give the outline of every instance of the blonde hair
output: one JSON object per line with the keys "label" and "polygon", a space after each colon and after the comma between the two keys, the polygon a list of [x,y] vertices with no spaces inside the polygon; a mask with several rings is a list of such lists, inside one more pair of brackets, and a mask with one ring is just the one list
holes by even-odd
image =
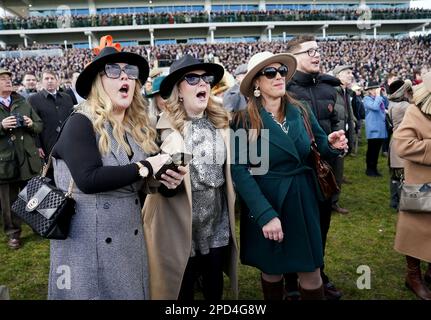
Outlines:
{"label": "blonde hair", "polygon": [[415,105],[419,107],[422,112],[427,115],[431,115],[431,92],[427,90],[424,83],[419,84],[413,87],[414,92],[413,97],[413,101]]}
{"label": "blonde hair", "polygon": [[[171,94],[166,103],[166,111],[175,129],[182,133],[183,133],[185,124],[188,118],[182,102],[180,100],[179,96],[178,83],[173,88]],[[222,104],[218,103],[214,97],[210,95],[206,111],[208,118],[215,128],[219,129],[228,127],[230,118],[229,117],[229,113],[223,108]]]}
{"label": "blonde hair", "polygon": [[131,105],[126,109],[123,121],[122,123],[118,122],[113,116],[114,107],[102,84],[101,76],[99,73],[93,82],[90,93],[86,102],[82,104],[82,110],[92,118],[95,131],[100,135],[98,145],[100,153],[105,155],[111,150],[111,143],[107,132],[104,125],[108,122],[113,126],[113,135],[119,146],[123,148],[130,157],[132,150],[123,135],[128,132],[145,153],[150,154],[156,153],[159,149],[156,143],[157,134],[155,129],[151,127],[148,114],[149,110],[148,106],[141,94],[141,84],[137,79]]}

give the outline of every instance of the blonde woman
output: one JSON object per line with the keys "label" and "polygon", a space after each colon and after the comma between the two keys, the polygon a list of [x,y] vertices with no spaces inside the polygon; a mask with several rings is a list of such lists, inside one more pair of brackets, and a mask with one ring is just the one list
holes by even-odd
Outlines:
{"label": "blonde woman", "polygon": [[[391,147],[395,153],[403,159],[405,184],[429,184],[431,180],[431,133],[430,129],[431,123],[431,71],[423,75],[423,83],[413,87],[413,104],[408,107],[400,125],[394,133]],[[395,250],[406,256],[407,270],[405,285],[419,298],[425,300],[431,300],[431,293],[424,281],[431,285],[431,214],[400,211],[398,218],[395,240]],[[423,279],[421,269],[421,260],[428,262],[428,268]]]}
{"label": "blonde woman", "polygon": [[[140,215],[140,203],[138,194],[143,182],[148,182],[153,173],[158,171],[166,157],[160,155],[148,157],[159,152],[156,142],[156,131],[150,125],[147,114],[148,108],[141,94],[141,82],[148,77],[148,65],[144,58],[132,53],[120,52],[120,48],[112,43],[112,38],[108,36],[101,39],[101,47],[96,50],[97,57],[87,66],[78,78],[76,88],[80,95],[88,100],[80,104],[78,112],[72,115],[66,124],[53,151],[54,163],[54,175],[57,186],[66,191],[72,178],[74,182],[73,195],[76,202],[76,213],[72,219],[69,237],[65,240],[51,240],[51,261],[49,279],[49,299],[148,299],[148,273],[146,249]],[[161,181],[165,189],[175,188],[182,182],[182,175],[174,172]]]}
{"label": "blonde woman", "polygon": [[144,227],[148,250],[150,273],[151,299],[178,299],[184,301],[194,300],[194,284],[198,276],[202,275],[203,293],[205,300],[221,300],[223,292],[223,270],[229,275],[235,296],[237,291],[237,246],[235,238],[235,227],[234,208],[235,196],[228,164],[230,160],[228,126],[228,113],[216,103],[210,93],[211,87],[220,81],[223,75],[223,68],[217,64],[201,63],[189,55],[185,55],[170,66],[170,74],[161,82],[160,93],[167,101],[167,110],[162,113],[157,125],[162,141],[161,150],[168,153],[173,153],[181,151],[192,154],[193,158],[189,166],[189,173],[184,176],[184,183],[173,197],[167,198],[160,194],[152,194],[147,197],[144,207]]}

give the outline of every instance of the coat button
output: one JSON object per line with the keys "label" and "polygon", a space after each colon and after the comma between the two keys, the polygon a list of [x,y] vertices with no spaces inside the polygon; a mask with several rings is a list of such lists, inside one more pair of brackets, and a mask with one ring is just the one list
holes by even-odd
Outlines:
{"label": "coat button", "polygon": [[106,202],[105,204],[104,202],[103,208],[107,210],[108,209],[110,208],[110,203]]}
{"label": "coat button", "polygon": [[139,200],[137,199],[135,199],[135,204],[138,205],[139,204]]}
{"label": "coat button", "polygon": [[108,244],[112,242],[112,239],[109,237],[105,239],[105,242]]}
{"label": "coat button", "polygon": [[136,235],[138,234],[138,230],[137,228],[134,232],[135,236]]}

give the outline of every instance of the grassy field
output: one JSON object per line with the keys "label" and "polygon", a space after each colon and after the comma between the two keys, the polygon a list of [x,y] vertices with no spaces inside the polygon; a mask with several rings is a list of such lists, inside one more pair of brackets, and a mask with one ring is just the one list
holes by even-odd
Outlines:
{"label": "grassy field", "polygon": [[[328,244],[326,256],[326,270],[331,279],[344,293],[343,299],[349,300],[386,299],[416,299],[404,286],[405,263],[404,257],[393,250],[393,242],[395,233],[396,215],[395,210],[389,208],[389,180],[385,157],[380,158],[379,169],[384,174],[383,178],[370,178],[365,175],[365,145],[362,145],[356,157],[347,157],[345,165],[345,175],[353,184],[343,185],[343,189],[340,204],[350,210],[350,214],[342,215],[334,213],[328,239]],[[0,252],[0,285],[5,285],[9,288],[12,299],[45,299],[47,295],[47,281],[49,266],[49,242],[35,235],[26,225],[23,234],[23,248],[16,251],[8,250],[3,232],[1,233]],[[255,268],[239,265],[239,277],[240,299],[262,299],[259,278],[259,273]],[[371,289],[357,289],[357,280],[359,276],[357,268],[362,265],[367,265],[371,271]],[[225,298],[231,298],[230,293],[226,290]]]}

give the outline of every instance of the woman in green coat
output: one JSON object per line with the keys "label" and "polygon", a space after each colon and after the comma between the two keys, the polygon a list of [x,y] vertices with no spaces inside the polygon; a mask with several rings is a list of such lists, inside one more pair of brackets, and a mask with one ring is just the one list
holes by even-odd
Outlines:
{"label": "woman in green coat", "polygon": [[[319,269],[323,263],[323,257],[319,221],[318,199],[321,195],[310,160],[310,139],[304,126],[303,117],[308,117],[320,152],[323,157],[336,157],[347,149],[347,141],[343,130],[333,132],[328,137],[320,127],[313,114],[286,93],[286,84],[296,71],[296,58],[289,54],[273,54],[269,52],[262,52],[252,56],[248,64],[248,71],[240,86],[241,93],[248,97],[247,110],[236,114],[233,121],[236,137],[240,137],[243,128],[248,134],[248,143],[243,141],[235,144],[235,159],[231,169],[235,187],[241,199],[240,256],[242,263],[256,267],[262,271],[261,279],[264,298],[268,300],[281,300],[283,296],[283,273],[298,272],[302,299],[323,299],[323,289]],[[262,160],[258,169],[253,158],[254,149]]]}

